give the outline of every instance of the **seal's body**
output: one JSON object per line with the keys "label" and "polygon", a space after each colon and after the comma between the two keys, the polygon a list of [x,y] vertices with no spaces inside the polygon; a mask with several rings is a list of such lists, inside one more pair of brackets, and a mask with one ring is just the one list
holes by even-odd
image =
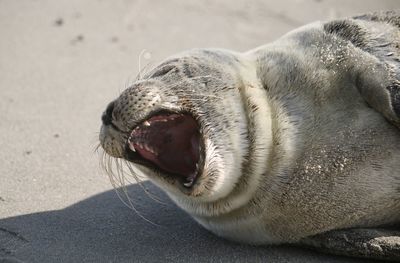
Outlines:
{"label": "seal's body", "polygon": [[105,151],[112,156],[122,158],[134,163],[156,184],[167,192],[172,199],[206,228],[221,236],[246,243],[269,244],[297,242],[307,237],[337,229],[371,227],[400,222],[400,16],[393,12],[389,12],[324,23],[315,23],[289,33],[274,43],[243,53],[214,49],[193,50],[168,59],[135,83],[111,103],[104,114],[100,140]]}

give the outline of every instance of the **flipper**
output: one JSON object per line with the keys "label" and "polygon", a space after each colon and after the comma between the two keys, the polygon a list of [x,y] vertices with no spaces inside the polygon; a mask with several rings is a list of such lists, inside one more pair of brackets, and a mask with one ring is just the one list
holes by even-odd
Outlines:
{"label": "flipper", "polygon": [[336,230],[329,232],[306,238],[301,241],[301,244],[313,247],[315,249],[324,252],[341,255],[357,257],[362,257],[382,260],[400,262],[400,231],[389,229],[350,229],[348,230]]}
{"label": "flipper", "polygon": [[352,62],[351,73],[356,86],[364,100],[373,108],[382,114],[393,124],[400,128],[400,11],[390,11],[357,16],[351,19],[345,19],[329,22],[323,25],[325,33],[347,43],[352,46],[352,51],[349,55]]}

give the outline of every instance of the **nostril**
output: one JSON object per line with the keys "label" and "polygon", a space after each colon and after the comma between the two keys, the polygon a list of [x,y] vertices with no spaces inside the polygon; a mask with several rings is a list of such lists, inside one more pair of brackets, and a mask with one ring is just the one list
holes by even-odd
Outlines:
{"label": "nostril", "polygon": [[104,125],[108,125],[112,124],[112,115],[114,108],[114,102],[111,102],[107,107],[105,112],[103,113],[101,118]]}

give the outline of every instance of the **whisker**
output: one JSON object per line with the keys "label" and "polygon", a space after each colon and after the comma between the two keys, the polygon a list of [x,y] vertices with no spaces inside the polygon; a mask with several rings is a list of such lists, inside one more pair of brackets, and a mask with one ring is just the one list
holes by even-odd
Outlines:
{"label": "whisker", "polygon": [[135,79],[135,81],[145,80],[149,78],[144,78],[143,76],[147,75],[148,71],[149,73],[148,69],[153,65],[153,62],[149,61],[151,62],[149,62],[141,69],[140,69],[138,74]]}
{"label": "whisker", "polygon": [[141,79],[141,58],[144,53],[145,51],[146,53],[146,49],[144,49],[140,52],[138,60],[138,68],[139,70],[138,75],[138,79]]}
{"label": "whisker", "polygon": [[[178,81],[162,87],[168,88],[173,87],[179,85],[184,82],[188,82],[189,80],[204,79],[213,79],[219,82],[223,82],[221,80],[216,77],[209,75],[200,75],[202,76],[185,77]],[[187,91],[186,89],[185,91]]]}
{"label": "whisker", "polygon": [[[136,76],[136,81],[141,80],[142,78],[142,76],[146,74],[145,70],[149,67],[150,64],[152,64],[151,61],[148,63],[142,68],[141,61],[142,57],[147,51],[148,50],[144,49],[140,52],[139,56],[138,67],[139,71],[137,77]],[[143,72],[143,75],[142,74]]]}
{"label": "whisker", "polygon": [[161,204],[166,205],[166,203],[162,201],[159,197],[150,192],[148,189],[143,186],[142,182],[139,178],[136,171],[134,171],[134,167],[128,162],[126,162],[127,166],[130,171],[132,176],[134,176],[135,180],[139,182],[140,183],[138,183],[143,190],[148,196],[150,198],[154,201]]}
{"label": "whisker", "polygon": [[122,163],[121,159],[116,159],[116,165],[118,166],[117,171],[118,172],[121,185],[120,190],[121,188],[126,198],[127,202],[121,198],[120,198],[126,206],[130,208],[136,213],[143,219],[149,223],[156,226],[160,226],[159,224],[155,223],[148,219],[139,212],[134,205],[132,200],[129,195],[128,190],[126,186],[124,172],[123,168]]}
{"label": "whisker", "polygon": [[99,143],[96,144],[98,145],[93,146],[93,153],[98,153],[99,151],[100,148],[101,150],[101,144]]}
{"label": "whisker", "polygon": [[[141,218],[147,222],[155,226],[162,226],[145,217],[135,206],[133,201],[129,194],[127,186],[128,185],[127,180],[128,179],[125,169],[124,171],[123,160],[125,163],[125,160],[119,158],[115,158],[108,155],[104,150],[100,154],[100,167],[105,171],[109,178],[110,182],[114,189],[118,197],[125,206],[132,210]],[[135,180],[145,192],[149,197],[158,202],[160,201],[154,198],[154,195],[149,195],[149,191],[143,187],[142,183],[136,172],[128,166],[129,171]],[[99,145],[97,149],[101,149]]]}

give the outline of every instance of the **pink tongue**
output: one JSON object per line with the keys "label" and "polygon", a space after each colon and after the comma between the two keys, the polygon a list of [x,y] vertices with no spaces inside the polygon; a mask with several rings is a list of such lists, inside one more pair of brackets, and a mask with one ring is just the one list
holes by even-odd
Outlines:
{"label": "pink tongue", "polygon": [[200,139],[198,126],[195,120],[190,115],[182,115],[175,114],[171,115],[159,115],[151,118],[132,131],[130,142],[137,152],[145,159],[156,165],[163,170],[180,176],[189,177],[196,172],[196,165],[199,160],[199,141]]}

